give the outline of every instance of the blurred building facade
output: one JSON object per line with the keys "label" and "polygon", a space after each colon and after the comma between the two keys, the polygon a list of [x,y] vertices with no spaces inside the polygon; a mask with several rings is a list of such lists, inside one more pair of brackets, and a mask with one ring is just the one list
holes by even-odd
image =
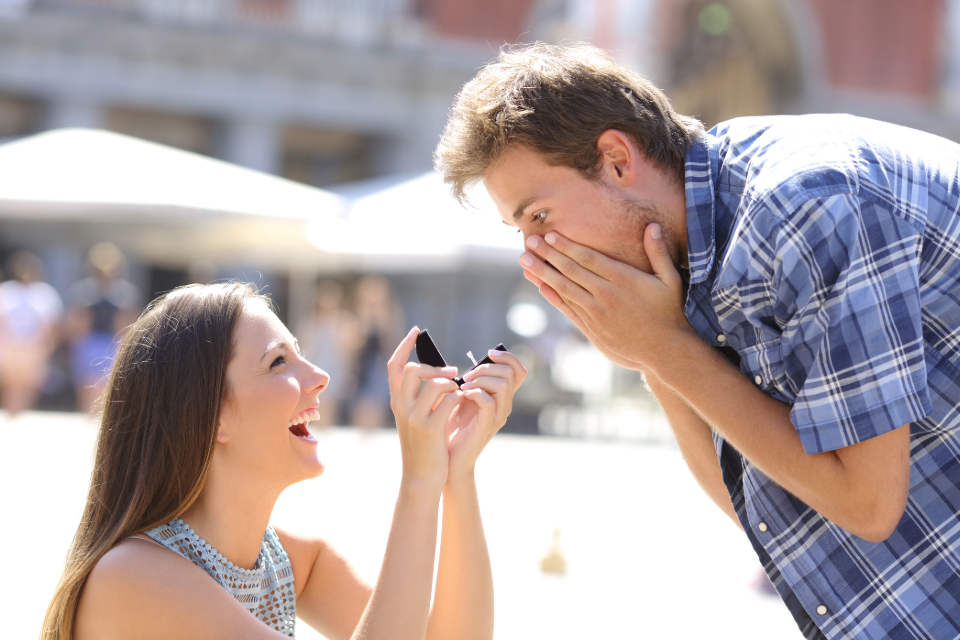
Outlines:
{"label": "blurred building facade", "polygon": [[[62,127],[103,128],[199,153],[320,187],[425,171],[457,90],[505,43],[538,40],[553,42],[585,40],[610,50],[621,63],[644,74],[666,90],[678,111],[699,117],[708,126],[741,115],[846,112],[916,127],[960,142],[960,0],[726,0],[717,3],[706,0],[0,0],[0,141]],[[400,269],[387,274],[408,323],[429,327],[451,360],[466,364],[455,354],[504,342],[527,346],[534,361],[563,341],[562,320],[545,308],[550,323],[540,338],[529,339],[508,329],[506,314],[513,303],[540,304],[516,267],[466,263],[447,270]],[[235,264],[212,264],[199,254],[193,264],[140,256],[134,244],[121,247],[130,259],[127,276],[147,297],[194,279],[240,277],[266,284],[289,321],[310,307],[316,278],[336,278],[348,292],[364,273],[356,268],[318,274],[261,268],[238,255]],[[82,275],[83,256],[104,234],[95,224],[10,223],[0,216],[0,260],[18,249],[32,249],[47,261],[49,279],[61,292]],[[597,431],[559,405],[587,396],[599,403],[636,390],[636,376],[617,371],[592,377],[609,381],[606,388],[575,391],[546,377],[529,384],[524,430],[535,430],[538,408],[553,402],[558,432]]]}

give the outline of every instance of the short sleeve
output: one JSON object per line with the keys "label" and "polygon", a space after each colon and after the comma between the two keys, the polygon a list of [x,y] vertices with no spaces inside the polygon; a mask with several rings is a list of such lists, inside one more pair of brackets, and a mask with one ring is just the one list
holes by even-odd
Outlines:
{"label": "short sleeve", "polygon": [[810,200],[782,222],[776,237],[777,259],[774,277],[775,315],[783,326],[781,348],[785,370],[798,391],[790,417],[808,454],[843,448],[883,434],[924,417],[931,409],[926,380],[918,269],[922,231],[882,207],[849,193]]}

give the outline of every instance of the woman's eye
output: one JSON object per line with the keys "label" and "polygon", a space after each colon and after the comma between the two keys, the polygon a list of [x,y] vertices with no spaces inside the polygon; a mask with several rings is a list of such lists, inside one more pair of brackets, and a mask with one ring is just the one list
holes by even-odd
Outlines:
{"label": "woman's eye", "polygon": [[271,368],[284,364],[288,363],[287,362],[286,356],[282,355],[276,358],[271,364]]}
{"label": "woman's eye", "polygon": [[545,220],[546,215],[546,211],[540,211],[533,216],[533,219],[537,222],[541,224],[543,224]]}

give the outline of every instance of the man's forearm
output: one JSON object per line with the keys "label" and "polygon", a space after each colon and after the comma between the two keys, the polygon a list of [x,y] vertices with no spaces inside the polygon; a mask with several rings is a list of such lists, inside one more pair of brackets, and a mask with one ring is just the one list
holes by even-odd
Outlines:
{"label": "man's forearm", "polygon": [[723,480],[710,428],[697,413],[688,406],[681,397],[659,380],[655,374],[645,373],[645,379],[648,387],[660,404],[673,430],[684,460],[699,485],[703,490],[738,527],[742,527],[731,502],[729,495]]}
{"label": "man's forearm", "polygon": [[844,449],[844,458],[834,452],[807,455],[790,420],[790,407],[769,397],[725,361],[691,331],[671,342],[669,357],[659,357],[648,366],[663,383],[679,394],[700,416],[765,474],[830,520],[854,534],[869,539],[883,539],[902,514],[909,477],[909,428],[901,429]]}

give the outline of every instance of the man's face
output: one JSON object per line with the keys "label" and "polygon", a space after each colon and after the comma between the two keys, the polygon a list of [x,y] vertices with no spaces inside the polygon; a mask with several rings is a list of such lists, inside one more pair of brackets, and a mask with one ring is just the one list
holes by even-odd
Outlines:
{"label": "man's face", "polygon": [[685,215],[682,209],[682,189],[660,171],[643,166],[632,188],[624,188],[606,178],[606,166],[598,181],[586,179],[576,170],[566,167],[549,165],[536,153],[524,147],[516,146],[507,151],[503,156],[483,177],[483,182],[505,224],[517,227],[525,240],[532,235],[542,236],[549,231],[554,231],[573,241],[648,273],[653,272],[643,247],[643,233],[647,223],[658,222],[663,229],[675,263],[681,262],[680,239],[674,231],[677,212],[676,191],[681,195],[679,215]]}

